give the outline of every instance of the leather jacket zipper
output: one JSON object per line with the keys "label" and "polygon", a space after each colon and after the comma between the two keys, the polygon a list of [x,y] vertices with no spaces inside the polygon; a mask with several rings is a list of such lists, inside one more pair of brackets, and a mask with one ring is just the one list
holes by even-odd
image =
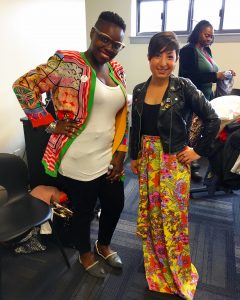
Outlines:
{"label": "leather jacket zipper", "polygon": [[170,124],[169,139],[169,152],[171,155],[171,149],[172,149],[171,145],[172,139],[172,122],[173,124],[172,119],[172,113],[173,115],[172,109],[172,105],[171,107],[171,111]]}

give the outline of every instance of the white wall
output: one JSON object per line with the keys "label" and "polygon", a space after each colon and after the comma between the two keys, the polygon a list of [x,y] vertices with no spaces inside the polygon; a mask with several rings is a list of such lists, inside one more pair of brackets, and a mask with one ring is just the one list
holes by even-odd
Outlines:
{"label": "white wall", "polygon": [[[147,44],[130,44],[129,37],[134,34],[135,20],[133,17],[131,20],[131,8],[137,0],[103,0],[99,1],[93,0],[87,0],[86,3],[87,27],[87,32],[90,32],[90,29],[93,25],[101,11],[108,10],[118,13],[125,21],[127,25],[125,40],[126,48],[121,52],[119,54],[116,59],[123,64],[127,75],[128,93],[132,93],[132,90],[135,85],[147,79],[150,74],[147,59]],[[240,88],[240,82],[239,77],[240,75],[238,53],[240,53],[240,43],[215,43],[211,47],[215,60],[221,69],[221,70],[234,69],[238,76],[235,79],[234,88]],[[175,71],[176,75],[178,71],[178,66]]]}
{"label": "white wall", "polygon": [[[124,19],[127,25],[125,40],[126,48],[116,57],[124,65],[127,75],[128,93],[132,93],[133,87],[138,83],[145,80],[150,74],[147,59],[147,44],[130,44],[129,36],[134,35],[135,20],[132,16],[131,7],[137,1],[133,0],[102,0],[100,1],[92,0],[0,0],[0,36],[1,34],[0,76],[0,152],[7,152],[11,153],[18,149],[24,150],[24,141],[22,125],[19,119],[24,116],[22,111],[12,90],[12,84],[17,78],[37,65],[44,62],[58,49],[68,49],[84,51],[89,43],[89,31],[96,21],[100,13],[105,10],[115,11]],[[212,50],[216,61],[222,70],[232,68],[237,72],[234,87],[240,89],[238,55],[240,51],[240,43],[213,43]],[[86,34],[88,39],[86,44]]]}
{"label": "white wall", "polygon": [[11,153],[18,149],[24,150],[24,139],[22,125],[20,118],[24,116],[23,112],[12,89],[13,82],[19,77],[39,64],[45,62],[57,49],[86,50],[86,25],[85,0],[0,0],[0,29],[1,33],[0,78],[0,152],[6,152]]}

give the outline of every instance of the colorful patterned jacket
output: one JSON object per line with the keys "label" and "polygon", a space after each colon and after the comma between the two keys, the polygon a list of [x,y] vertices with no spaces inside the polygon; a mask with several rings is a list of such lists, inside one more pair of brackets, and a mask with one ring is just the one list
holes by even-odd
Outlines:
{"label": "colorful patterned jacket", "polygon": [[[96,81],[96,75],[95,70],[91,67],[84,54],[76,51],[62,51],[58,50],[48,61],[47,64],[43,64],[18,79],[13,85],[13,89],[24,111],[31,122],[33,127],[37,127],[49,124],[55,120],[52,115],[47,111],[42,99],[43,93],[52,91],[53,97],[53,102],[56,113],[57,119],[70,119],[78,121],[80,125],[78,132],[81,133],[86,126],[86,122],[91,111],[93,104]],[[71,138],[60,134],[52,134],[47,145],[42,161],[45,168],[46,173],[56,178],[61,160],[77,135]],[[112,154],[117,150],[127,152],[127,99],[126,104],[116,115],[115,131],[115,135],[112,148]],[[110,77],[120,86],[126,98],[125,74],[121,65],[117,61],[112,61],[108,64]]]}

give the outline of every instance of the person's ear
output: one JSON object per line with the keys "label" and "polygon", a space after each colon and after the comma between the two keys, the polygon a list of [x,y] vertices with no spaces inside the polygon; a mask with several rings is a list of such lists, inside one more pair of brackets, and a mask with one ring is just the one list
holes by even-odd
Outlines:
{"label": "person's ear", "polygon": [[150,57],[151,56],[147,55],[148,60],[150,63]]}

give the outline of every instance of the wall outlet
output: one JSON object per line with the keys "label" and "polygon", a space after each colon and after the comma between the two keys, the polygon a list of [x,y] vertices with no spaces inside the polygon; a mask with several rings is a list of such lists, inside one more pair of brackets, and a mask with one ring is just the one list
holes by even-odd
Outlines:
{"label": "wall outlet", "polygon": [[22,153],[22,149],[20,148],[19,148],[14,151],[13,152],[14,155],[21,157]]}

